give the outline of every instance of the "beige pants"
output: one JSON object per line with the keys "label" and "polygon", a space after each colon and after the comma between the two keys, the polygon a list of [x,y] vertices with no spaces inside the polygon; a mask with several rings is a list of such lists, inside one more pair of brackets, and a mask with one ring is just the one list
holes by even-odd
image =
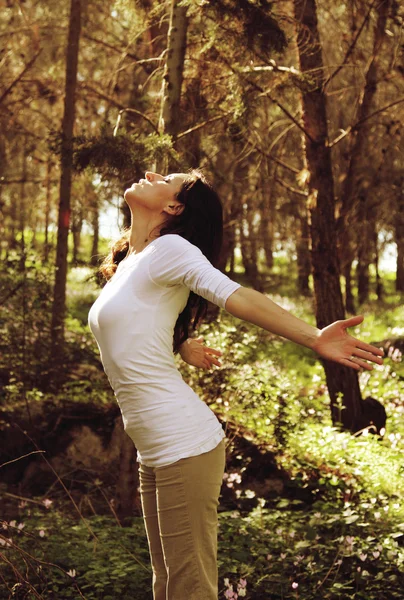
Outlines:
{"label": "beige pants", "polygon": [[223,477],[225,462],[225,444],[223,439],[216,448],[209,452],[193,457],[182,459],[169,466],[153,468],[141,464],[139,470],[141,499],[148,540],[153,572],[153,600],[218,600],[217,548],[217,514],[218,500]]}

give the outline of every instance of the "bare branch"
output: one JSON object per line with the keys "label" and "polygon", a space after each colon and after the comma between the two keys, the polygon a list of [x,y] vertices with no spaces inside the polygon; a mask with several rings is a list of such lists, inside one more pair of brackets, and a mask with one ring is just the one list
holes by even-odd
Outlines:
{"label": "bare branch", "polygon": [[18,457],[18,458],[8,461],[4,463],[0,464],[0,468],[2,468],[4,466],[12,463],[27,457],[33,454],[44,452],[46,451],[42,450],[36,450],[38,451],[33,451],[29,453]]}
{"label": "bare branch", "polygon": [[292,192],[296,194],[301,196],[308,197],[308,193],[293,187],[286,182],[278,178],[275,178],[276,182],[277,182],[282,186]]}
{"label": "bare branch", "polygon": [[404,97],[401,98],[375,111],[364,118],[360,120],[352,126],[350,126],[345,130],[336,138],[331,142],[328,145],[330,148],[334,146],[351,133],[359,128],[362,124],[378,114],[379,114],[400,103],[404,102]]}
{"label": "bare branch", "polygon": [[272,97],[270,93],[263,90],[261,94],[259,95],[268,97],[271,101],[275,103],[288,117],[304,134],[304,135],[308,137],[312,143],[315,143],[315,141],[305,128],[299,122],[277,99]]}
{"label": "bare branch", "polygon": [[235,69],[229,61],[222,55],[222,59],[227,65],[230,70],[235,74],[243,77],[244,81],[246,82],[260,92],[259,96],[263,96],[268,98],[278,106],[288,117],[304,134],[313,144],[315,141],[307,131],[301,124],[298,120],[294,118],[288,110],[276,99],[271,96],[270,91],[265,90],[259,85],[255,82],[246,77],[244,77],[240,70]]}
{"label": "bare branch", "polygon": [[[122,55],[122,48],[118,48],[104,40],[96,38],[92,36],[87,33],[86,32],[83,36],[83,37],[88,40],[101,45],[117,53]],[[126,55],[132,59],[133,59],[137,62],[137,56],[134,54],[127,52]],[[154,60],[158,60],[156,59],[151,59]]]}
{"label": "bare branch", "polygon": [[[81,83],[80,88],[86,89],[94,93],[101,98],[105,100],[114,106],[120,109],[120,113],[126,112],[135,114],[139,116],[148,122],[156,133],[158,133],[157,127],[149,117],[143,113],[135,109],[126,107],[116,100],[110,96],[94,88],[86,83]],[[117,119],[120,119],[119,114]],[[116,126],[114,130],[116,130]]]}
{"label": "bare branch", "polygon": [[371,4],[367,13],[355,37],[347,51],[344,58],[342,62],[335,70],[326,80],[323,85],[323,92],[325,92],[328,85],[335,76],[336,76],[346,63],[349,57],[352,53],[361,34],[370,16],[372,10],[377,0],[373,0],[372,4]]}
{"label": "bare branch", "polygon": [[23,179],[25,178],[19,179],[6,179],[2,177],[1,179],[0,177],[0,185],[18,184],[25,183],[34,183],[36,184],[43,183],[43,179],[37,179],[39,180],[33,179]]}
{"label": "bare branch", "polygon": [[21,72],[8,87],[3,93],[1,97],[0,98],[0,105],[6,97],[12,90],[15,86],[21,79],[24,75],[33,65],[37,59],[42,50],[40,49],[34,56],[25,66]]}
{"label": "bare branch", "polygon": [[200,129],[209,124],[218,120],[223,119],[228,115],[233,113],[233,111],[229,111],[221,115],[217,115],[217,116],[207,120],[181,133],[177,136],[177,140]]}
{"label": "bare branch", "polygon": [[292,166],[286,163],[277,157],[271,154],[266,152],[259,147],[250,140],[246,140],[250,145],[252,147],[260,154],[269,160],[270,160],[290,171],[296,174],[297,174],[301,171],[299,169]]}
{"label": "bare branch", "polygon": [[271,72],[275,71],[276,72],[283,72],[298,76],[303,74],[292,66],[290,67],[278,66],[272,58],[269,62],[271,62],[271,65],[251,67],[243,67],[239,69],[240,72],[245,73],[252,73]]}

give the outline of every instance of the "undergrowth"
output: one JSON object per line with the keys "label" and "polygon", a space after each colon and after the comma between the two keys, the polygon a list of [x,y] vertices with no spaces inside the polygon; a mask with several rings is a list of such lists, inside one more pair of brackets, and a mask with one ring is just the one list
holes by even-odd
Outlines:
{"label": "undergrowth", "polygon": [[[215,323],[201,327],[207,345],[223,350],[222,368],[206,373],[181,365],[183,376],[225,423],[238,423],[258,444],[275,452],[277,462],[301,490],[310,489],[312,502],[282,497],[268,503],[257,497],[256,508],[247,514],[236,511],[220,513],[219,552],[219,598],[327,600],[391,600],[402,598],[404,553],[403,454],[404,370],[400,355],[386,357],[384,365],[359,374],[363,398],[371,394],[385,405],[388,418],[383,440],[366,433],[355,437],[332,426],[324,374],[320,363],[312,352],[236,320],[223,312]],[[0,598],[66,598],[151,600],[151,574],[142,519],[134,518],[130,527],[120,527],[113,515],[79,518],[70,505],[51,495],[45,498],[15,498],[15,518],[4,521],[0,536],[2,590]],[[55,403],[66,399],[104,404],[114,400],[103,374],[94,370],[98,359],[96,347],[87,329],[86,314],[98,291],[90,271],[82,267],[70,273],[68,326],[72,359],[77,361],[74,374],[52,398]],[[403,335],[404,309],[399,297],[389,288],[383,304],[373,298],[359,311],[366,316],[363,324],[349,332],[370,343]],[[1,405],[9,414],[28,401],[36,405],[49,397],[39,389],[26,387],[23,401],[16,370],[2,391]],[[267,293],[288,310],[314,324],[312,299],[282,296],[282,279],[269,283]],[[37,345],[42,343],[41,332],[24,319],[26,351],[20,362],[28,355],[30,334]],[[46,303],[46,278],[39,278],[42,304],[32,303],[32,310],[40,314]],[[11,339],[0,367],[18,350]],[[37,372],[33,359],[28,378],[34,382]]]}

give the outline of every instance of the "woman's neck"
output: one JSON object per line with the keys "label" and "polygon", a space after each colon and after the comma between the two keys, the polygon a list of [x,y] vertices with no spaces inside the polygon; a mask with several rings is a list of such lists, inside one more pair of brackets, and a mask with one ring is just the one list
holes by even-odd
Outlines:
{"label": "woman's neck", "polygon": [[141,215],[137,215],[135,220],[132,213],[131,218],[131,228],[130,232],[128,254],[141,252],[150,242],[160,236],[160,231],[164,223],[161,220],[161,215],[159,219],[143,217]]}

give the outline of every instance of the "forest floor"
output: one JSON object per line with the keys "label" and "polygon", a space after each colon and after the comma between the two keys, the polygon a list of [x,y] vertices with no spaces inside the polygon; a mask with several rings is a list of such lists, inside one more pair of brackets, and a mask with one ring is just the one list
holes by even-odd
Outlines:
{"label": "forest floor", "polygon": [[[384,365],[358,375],[363,397],[372,396],[384,404],[388,417],[384,439],[368,434],[353,436],[332,426],[323,368],[312,352],[238,321],[223,312],[217,321],[200,329],[207,344],[223,351],[223,368],[203,373],[191,367],[182,367],[183,376],[223,422],[229,441],[229,458],[219,514],[219,598],[256,600],[331,599],[395,600],[403,598],[404,580],[404,459],[404,368],[400,352],[392,346]],[[0,539],[2,559],[0,574],[4,582],[0,599],[17,598],[132,600],[151,600],[151,576],[146,539],[141,516],[132,518],[129,527],[121,527],[114,514],[111,489],[98,480],[88,481],[85,503],[56,485],[48,487],[46,495],[18,498],[17,488],[3,483],[0,487],[7,510]],[[108,406],[115,401],[103,378],[87,388],[97,360],[96,346],[87,327],[87,312],[98,291],[88,269],[83,267],[70,271],[68,335],[76,365],[75,380],[69,381],[51,401],[56,406],[63,401],[82,402],[84,393],[90,405]],[[404,336],[404,309],[402,298],[393,291],[393,279],[384,275],[385,296],[382,302],[372,297],[357,313],[365,315],[365,322],[351,333],[374,344]],[[286,267],[280,264],[268,280],[266,292],[286,309],[314,324],[312,299],[296,297]],[[19,382],[11,381],[1,395],[2,426],[22,404]],[[89,510],[82,519],[77,511],[96,495],[103,496],[109,511]],[[47,401],[50,395],[37,389],[24,389],[33,404]],[[247,440],[249,449],[240,450],[241,440]]]}

